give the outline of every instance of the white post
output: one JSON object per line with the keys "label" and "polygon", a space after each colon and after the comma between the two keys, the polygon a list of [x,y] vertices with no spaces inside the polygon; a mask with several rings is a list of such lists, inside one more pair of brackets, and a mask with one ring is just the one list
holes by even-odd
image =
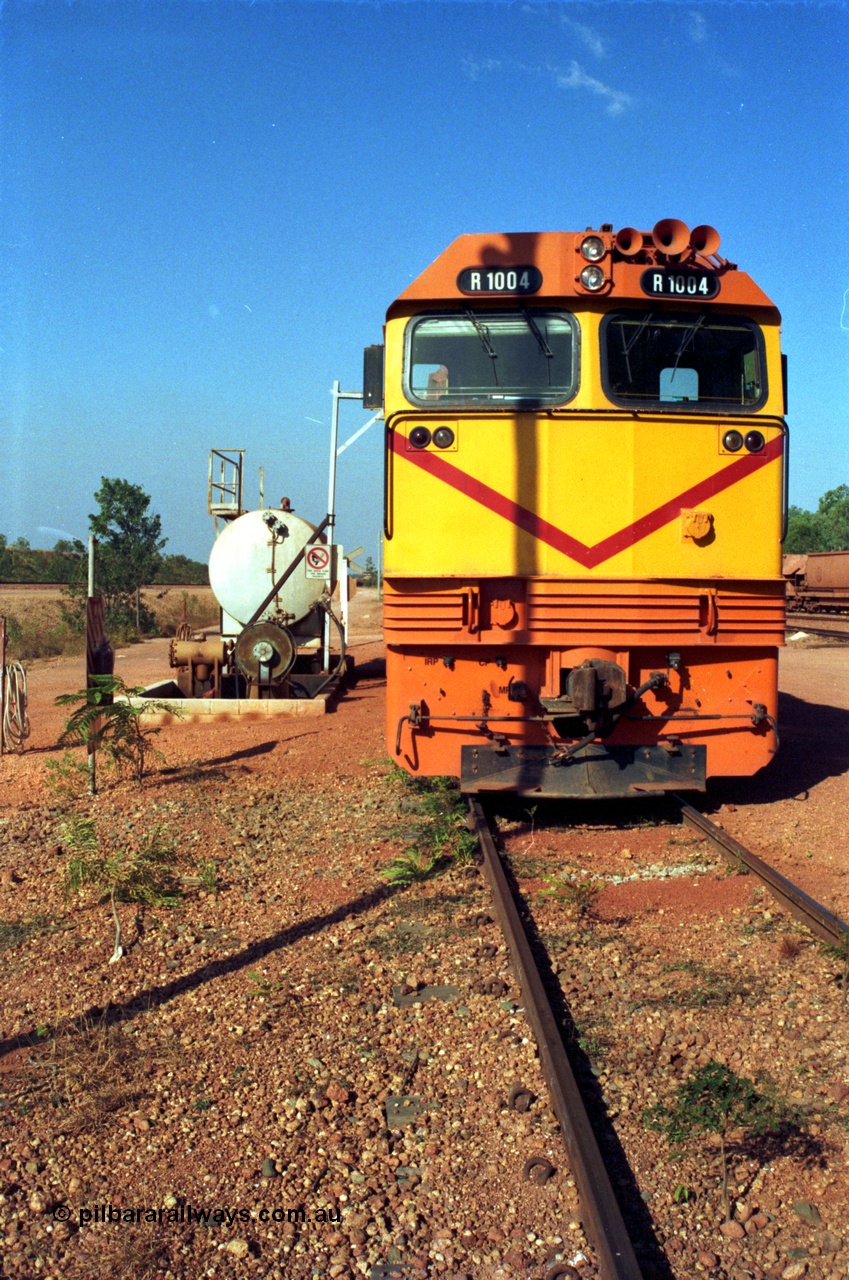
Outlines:
{"label": "white post", "polygon": [[330,457],[327,513],[329,518],[328,525],[330,532],[330,541],[333,542],[333,531],[335,523],[335,501],[338,431],[340,391],[340,384],[339,380],[334,380],[331,392],[333,402],[332,407]]}

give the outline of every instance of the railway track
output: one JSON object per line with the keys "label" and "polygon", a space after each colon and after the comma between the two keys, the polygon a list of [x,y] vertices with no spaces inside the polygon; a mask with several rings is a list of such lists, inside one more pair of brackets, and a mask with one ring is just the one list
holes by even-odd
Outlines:
{"label": "railway track", "polygon": [[[640,1280],[642,1274],[635,1249],[565,1047],[563,1034],[546,991],[545,984],[497,849],[491,821],[479,798],[469,799],[470,825],[479,841],[483,857],[483,867],[492,895],[494,911],[507,943],[516,979],[520,985],[525,1014],[537,1043],[543,1075],[548,1086],[551,1107],[557,1117],[566,1153],[579,1195],[585,1232],[594,1250],[602,1280]],[[671,797],[679,808],[682,822],[698,832],[735,867],[757,877],[782,907],[820,939],[841,949],[849,946],[849,926],[678,796]],[[567,1265],[557,1266],[547,1273],[546,1280],[579,1274]]]}
{"label": "railway track", "polygon": [[[828,615],[805,614],[788,614],[786,628],[787,635],[800,630],[809,635],[834,639],[843,642],[849,642],[849,618],[833,618]],[[811,625],[811,620],[820,625]]]}

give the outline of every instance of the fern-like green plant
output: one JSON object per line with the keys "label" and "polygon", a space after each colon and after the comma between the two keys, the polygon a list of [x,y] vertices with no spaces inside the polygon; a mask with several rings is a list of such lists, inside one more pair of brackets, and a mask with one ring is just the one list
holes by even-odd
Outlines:
{"label": "fern-like green plant", "polygon": [[433,854],[421,849],[411,848],[394,859],[382,872],[383,876],[389,883],[402,887],[406,887],[415,882],[421,882],[433,876],[441,860],[438,854]]}
{"label": "fern-like green plant", "polygon": [[152,745],[151,739],[161,730],[142,724],[144,715],[166,713],[177,715],[182,714],[168,703],[152,699],[139,700],[144,692],[143,687],[128,687],[118,675],[93,675],[91,688],[56,697],[56,706],[74,708],[58,740],[58,746],[87,746],[102,750],[119,773],[128,768],[136,777],[141,787],[147,761],[152,756],[162,762],[165,756]]}

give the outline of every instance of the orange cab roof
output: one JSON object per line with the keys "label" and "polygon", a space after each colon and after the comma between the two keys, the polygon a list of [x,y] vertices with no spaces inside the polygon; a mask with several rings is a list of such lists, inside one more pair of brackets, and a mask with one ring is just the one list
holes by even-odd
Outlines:
{"label": "orange cab roof", "polygon": [[[656,232],[667,223],[659,223],[653,232],[637,232],[629,228],[615,234],[606,226],[599,231],[468,234],[459,236],[399,295],[388,314],[408,311],[408,303],[464,301],[466,305],[512,300],[580,298],[584,301],[646,300],[649,295],[643,279],[649,268],[666,276],[667,286],[670,273],[680,278],[709,276],[712,304],[776,309],[771,301],[749,276],[712,252],[698,251],[687,244],[674,254],[657,246]],[[531,290],[479,287],[475,293],[457,283],[462,272],[466,284],[472,269],[479,267],[489,273],[488,280],[507,279],[507,271],[533,266],[542,278],[538,287]],[[589,236],[602,241],[603,255],[596,261],[606,277],[602,289],[592,291],[581,284],[581,272],[589,263],[581,251],[581,245]],[[687,296],[686,286],[681,297],[671,293],[664,301],[695,305],[705,298]],[[699,228],[691,235],[696,244],[698,231],[714,231],[710,228]],[[690,235],[683,223],[668,223],[678,228]],[[718,246],[718,233],[712,232]]]}

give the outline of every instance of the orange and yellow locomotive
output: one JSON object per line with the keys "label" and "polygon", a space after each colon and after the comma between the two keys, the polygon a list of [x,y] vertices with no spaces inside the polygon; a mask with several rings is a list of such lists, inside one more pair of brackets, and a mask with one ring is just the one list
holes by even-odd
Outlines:
{"label": "orange and yellow locomotive", "polygon": [[383,400],[386,430],[384,592],[389,750],[410,773],[460,775],[467,793],[498,790],[538,796],[619,796],[670,789],[703,789],[710,775],[751,775],[769,761],[776,747],[777,651],[785,633],[781,548],[787,432],[779,312],[750,277],[720,256],[717,232],[667,218],[648,232],[633,230],[461,236],[398,297],[387,313],[384,356],[367,360],[366,403]]}

